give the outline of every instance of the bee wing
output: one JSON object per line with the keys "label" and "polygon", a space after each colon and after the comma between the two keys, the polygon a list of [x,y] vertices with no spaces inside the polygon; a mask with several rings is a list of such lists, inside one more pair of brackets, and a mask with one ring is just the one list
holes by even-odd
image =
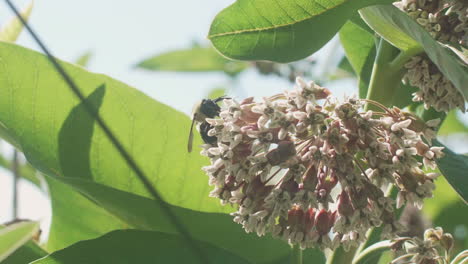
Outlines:
{"label": "bee wing", "polygon": [[192,119],[192,121],[189,134],[187,149],[189,153],[192,151],[193,135],[193,128],[195,124],[196,117],[196,113],[195,113]]}

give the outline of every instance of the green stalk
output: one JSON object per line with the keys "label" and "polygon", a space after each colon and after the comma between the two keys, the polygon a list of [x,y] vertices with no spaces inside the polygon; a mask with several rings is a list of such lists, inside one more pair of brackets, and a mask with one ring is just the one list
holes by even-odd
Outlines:
{"label": "green stalk", "polygon": [[291,260],[291,264],[301,264],[303,263],[303,259],[302,255],[303,251],[300,247],[300,246],[296,244],[296,245],[293,246],[292,251]]}
{"label": "green stalk", "polygon": [[344,251],[343,247],[339,247],[331,254],[327,260],[326,264],[348,264],[352,263],[352,261],[356,252],[357,248],[351,248],[348,252]]}
{"label": "green stalk", "polygon": [[[398,50],[382,38],[381,37],[377,50],[376,58],[374,64],[369,85],[368,93],[366,98],[370,100],[376,101],[388,107],[392,106],[395,95],[400,85],[405,70],[403,66],[411,57],[420,52],[416,50],[411,50],[411,52],[401,52],[397,55]],[[379,110],[379,108],[371,104],[367,103],[364,110]]]}

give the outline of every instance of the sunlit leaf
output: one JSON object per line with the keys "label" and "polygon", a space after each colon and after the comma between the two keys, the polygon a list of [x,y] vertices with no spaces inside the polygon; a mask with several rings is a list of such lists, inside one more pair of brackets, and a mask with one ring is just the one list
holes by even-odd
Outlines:
{"label": "sunlit leaf", "polygon": [[0,262],[6,259],[10,255],[30,240],[33,236],[39,229],[39,224],[36,222],[26,221],[12,224],[4,228],[0,229]]}
{"label": "sunlit leaf", "polygon": [[5,264],[21,264],[28,263],[35,260],[39,259],[49,254],[48,253],[47,251],[46,251],[41,247],[35,241],[31,239],[23,245],[16,250],[0,263]]}
{"label": "sunlit leaf", "polygon": [[339,0],[335,1],[317,0],[238,0],[218,14],[212,23],[208,37],[216,48],[227,57],[244,60],[268,60],[280,62],[288,62],[305,58],[319,49],[332,38],[345,22],[359,9],[370,5],[388,3],[392,2],[385,0]]}
{"label": "sunlit leaf", "polygon": [[[0,121],[19,145],[32,165],[49,175],[57,175],[87,179],[122,190],[149,197],[145,189],[104,134],[53,68],[45,56],[38,53],[12,44],[0,43]],[[100,74],[95,74],[68,63],[63,63],[64,67],[75,80],[90,104],[99,109],[101,115],[149,178],[157,187],[162,197],[171,204],[191,209],[212,212],[228,212],[233,210],[227,206],[221,206],[217,200],[208,196],[212,187],[207,184],[207,177],[200,168],[206,164],[206,160],[195,151],[191,154],[186,153],[187,135],[191,121],[187,116],[155,101],[142,93],[120,82]],[[196,136],[195,147],[202,142]]]}
{"label": "sunlit leaf", "polygon": [[130,226],[78,193],[71,187],[55,179],[46,176],[47,182],[52,204],[52,221],[48,241],[46,247],[49,251],[55,251],[69,246],[81,240],[93,239],[113,230],[127,228]]}
{"label": "sunlit leaf", "polygon": [[445,47],[432,38],[428,32],[410,17],[392,5],[386,6],[375,6],[362,9],[359,12],[363,18],[369,25],[374,30],[389,42],[400,49],[406,51],[423,48],[431,60],[436,64],[439,69],[453,84],[463,95],[467,100],[468,98],[468,67],[458,60],[451,50]]}
{"label": "sunlit leaf", "polygon": [[[116,264],[139,263],[200,263],[198,258],[182,238],[177,235],[157,232],[136,230],[117,230],[96,239],[79,242],[65,249],[53,253],[49,256],[35,262],[33,264],[72,264],[95,263],[111,263]],[[204,257],[211,263],[230,263],[234,264],[250,263],[245,260],[224,250],[203,242],[195,241],[199,247]]]}
{"label": "sunlit leaf", "polygon": [[159,71],[190,72],[224,72],[230,75],[234,75],[239,73],[248,67],[248,64],[244,62],[228,60],[218,53],[211,47],[192,47],[194,48],[183,50],[176,50],[156,55],[141,62],[137,66],[137,67],[148,70]]}
{"label": "sunlit leaf", "polygon": [[[23,26],[20,20],[16,17],[14,17],[9,21],[5,24],[0,27],[0,41],[13,42],[15,42],[19,36],[23,29]],[[32,11],[34,1],[31,0],[27,6],[20,12],[21,16],[27,20],[28,20],[30,15]]]}
{"label": "sunlit leaf", "polygon": [[[248,234],[243,230],[241,226],[233,222],[232,216],[225,214],[199,212],[182,208],[181,207],[171,206],[171,210],[182,223],[189,231],[194,238],[201,241],[208,242],[244,258],[255,263],[267,263],[278,259],[287,258],[290,251],[290,247],[287,243],[269,236],[260,237],[252,233]],[[64,182],[73,187],[115,216],[127,223],[133,228],[170,233],[178,232],[174,228],[172,222],[168,221],[160,207],[156,206],[154,202],[150,199],[94,183],[83,179],[79,179],[60,177],[60,181]],[[308,256],[315,259],[324,259],[323,254],[318,250],[309,249]]]}

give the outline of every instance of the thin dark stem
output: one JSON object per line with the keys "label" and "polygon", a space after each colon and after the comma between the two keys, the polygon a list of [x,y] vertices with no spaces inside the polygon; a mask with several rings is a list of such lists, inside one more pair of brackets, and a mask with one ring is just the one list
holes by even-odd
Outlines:
{"label": "thin dark stem", "polygon": [[98,111],[90,104],[70,76],[51,53],[35,32],[20,14],[18,10],[10,0],[5,0],[7,4],[15,14],[42,50],[47,56],[49,60],[53,65],[59,74],[67,84],[72,91],[79,99],[84,106],[89,115],[95,119],[97,123],[120,154],[124,159],[129,167],[135,172],[135,174],[142,183],[147,191],[153,198],[156,205],[160,207],[169,220],[179,232],[181,236],[182,236],[198,258],[201,263],[209,263],[208,259],[202,252],[198,245],[194,241],[186,228],[179,220],[172,211],[168,204],[164,202],[162,198],[152,184],[149,179],[119,141],[100,115]]}
{"label": "thin dark stem", "polygon": [[16,149],[15,149],[13,153],[11,170],[13,175],[13,183],[12,212],[12,217],[15,221],[18,217],[18,208],[19,210],[18,201],[19,194],[18,189],[18,182],[20,177],[19,170],[18,157],[18,153]]}

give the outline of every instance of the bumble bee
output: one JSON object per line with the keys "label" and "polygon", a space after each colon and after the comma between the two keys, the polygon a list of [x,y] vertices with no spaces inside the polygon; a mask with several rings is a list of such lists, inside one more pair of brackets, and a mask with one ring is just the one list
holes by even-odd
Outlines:
{"label": "bumble bee", "polygon": [[195,122],[199,123],[199,131],[204,142],[208,144],[216,144],[217,140],[216,136],[209,136],[208,131],[214,127],[207,122],[206,123],[206,118],[213,118],[220,115],[221,108],[217,103],[222,100],[228,98],[223,96],[215,99],[204,99],[200,102],[195,105],[193,109],[192,121],[189,134],[188,143],[188,147],[187,145],[188,152],[192,152],[193,134],[193,129]]}

